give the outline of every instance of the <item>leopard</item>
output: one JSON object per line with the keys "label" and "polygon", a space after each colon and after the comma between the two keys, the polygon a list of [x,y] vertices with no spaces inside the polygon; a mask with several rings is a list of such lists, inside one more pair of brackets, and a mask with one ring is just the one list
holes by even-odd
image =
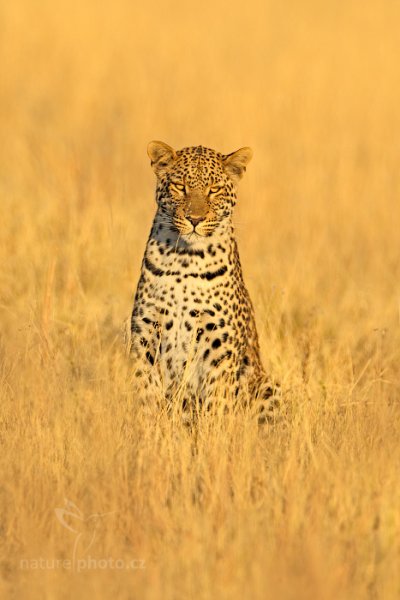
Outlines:
{"label": "leopard", "polygon": [[279,384],[273,382],[263,367],[253,305],[244,281],[232,217],[237,200],[238,185],[253,154],[248,146],[227,154],[199,145],[176,150],[164,142],[153,141],[148,144],[147,152],[157,180],[155,197],[157,208],[144,254],[130,321],[130,354],[135,364],[134,376],[148,399],[161,396],[169,406],[178,396],[185,410],[211,405],[216,398],[226,398],[233,403],[256,403],[259,422],[272,419],[279,405]]}

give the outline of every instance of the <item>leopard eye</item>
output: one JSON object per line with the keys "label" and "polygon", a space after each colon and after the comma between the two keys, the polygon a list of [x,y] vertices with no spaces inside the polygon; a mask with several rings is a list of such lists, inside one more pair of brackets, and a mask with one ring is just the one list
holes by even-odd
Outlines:
{"label": "leopard eye", "polygon": [[178,190],[180,191],[184,191],[185,189],[185,185],[180,183],[174,182],[172,182],[173,186]]}
{"label": "leopard eye", "polygon": [[209,193],[213,194],[214,193],[218,192],[221,188],[220,186],[214,186],[210,187]]}

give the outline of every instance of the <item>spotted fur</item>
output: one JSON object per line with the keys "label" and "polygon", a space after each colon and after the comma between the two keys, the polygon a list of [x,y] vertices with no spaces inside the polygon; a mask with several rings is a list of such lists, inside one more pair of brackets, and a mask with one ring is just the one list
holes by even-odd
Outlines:
{"label": "spotted fur", "polygon": [[232,214],[236,201],[237,185],[252,155],[251,148],[243,148],[227,156],[199,145],[176,151],[162,142],[151,142],[147,150],[157,177],[156,198],[158,206],[145,252],[131,319],[131,352],[136,362],[136,375],[147,390],[149,396],[160,392],[170,401],[181,391],[186,405],[222,394],[232,399],[247,398],[269,399],[274,393],[261,364],[259,345],[252,304],[245,286],[232,221]]}

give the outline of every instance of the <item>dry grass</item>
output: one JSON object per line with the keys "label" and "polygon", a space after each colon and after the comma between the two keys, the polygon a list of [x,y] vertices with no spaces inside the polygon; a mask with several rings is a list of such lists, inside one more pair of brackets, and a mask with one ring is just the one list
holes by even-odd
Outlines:
{"label": "dry grass", "polygon": [[[34,2],[12,1],[0,7],[0,188],[1,434],[3,595],[21,598],[155,598],[392,599],[400,595],[400,460],[399,427],[400,350],[399,167],[400,154],[399,5],[393,1],[339,2],[250,0],[245,3],[146,3],[67,0]],[[248,143],[256,153],[242,186],[236,221],[246,279],[255,303],[265,361],[271,373],[281,381],[288,408],[287,420],[260,432],[246,413],[223,418],[203,417],[192,434],[162,413],[152,421],[138,410],[129,385],[130,368],[122,341],[123,322],[129,315],[143,250],[152,217],[154,181],[145,152],[147,142],[156,137],[177,146],[200,143],[228,152]],[[104,513],[89,551],[91,519],[75,551],[76,558],[144,559],[145,569],[103,569],[21,568],[21,559],[72,559],[77,534],[62,527],[53,510],[64,506],[64,498],[73,501],[85,515]]]}

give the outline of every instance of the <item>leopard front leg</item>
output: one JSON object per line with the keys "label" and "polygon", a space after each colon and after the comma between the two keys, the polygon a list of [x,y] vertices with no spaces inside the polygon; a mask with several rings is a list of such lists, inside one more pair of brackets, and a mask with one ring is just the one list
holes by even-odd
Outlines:
{"label": "leopard front leg", "polygon": [[134,391],[143,404],[150,406],[156,406],[162,398],[162,385],[158,360],[160,345],[160,326],[158,321],[152,313],[152,311],[145,311],[150,316],[141,316],[142,309],[135,307],[131,318],[130,355],[133,361],[134,370],[133,374],[134,386]]}

